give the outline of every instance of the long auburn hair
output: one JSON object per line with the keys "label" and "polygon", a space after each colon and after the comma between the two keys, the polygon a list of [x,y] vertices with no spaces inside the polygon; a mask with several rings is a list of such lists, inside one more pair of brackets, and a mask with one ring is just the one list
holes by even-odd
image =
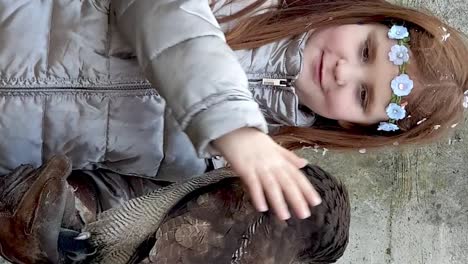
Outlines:
{"label": "long auburn hair", "polygon": [[[410,95],[404,98],[409,103],[406,107],[407,117],[398,121],[399,131],[393,132],[385,132],[377,131],[377,125],[365,127],[354,124],[346,126],[339,125],[338,122],[325,125],[314,125],[314,127],[284,127],[274,137],[281,145],[289,149],[294,149],[306,146],[317,146],[335,149],[375,148],[385,146],[432,142],[447,134],[457,123],[462,121],[464,92],[468,89],[468,63],[464,62],[468,57],[468,48],[462,33],[444,23],[433,15],[409,8],[400,6],[381,0],[286,0],[278,6],[260,14],[251,15],[268,0],[258,0],[231,16],[217,18],[220,23],[236,20],[236,26],[226,34],[228,43],[234,50],[255,48],[281,39],[291,37],[315,29],[337,25],[362,23],[403,24],[410,30],[411,55],[408,73],[415,83],[415,87]],[[227,0],[232,2],[242,0]],[[443,35],[451,34],[448,38]]]}

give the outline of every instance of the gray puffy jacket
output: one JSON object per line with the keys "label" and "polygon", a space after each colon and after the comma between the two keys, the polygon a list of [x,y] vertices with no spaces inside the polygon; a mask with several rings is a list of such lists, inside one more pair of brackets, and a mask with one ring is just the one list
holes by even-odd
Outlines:
{"label": "gray puffy jacket", "polygon": [[[315,118],[313,114],[300,111],[292,83],[301,70],[302,52],[306,35],[278,42],[253,50],[232,51],[225,42],[223,31],[230,25],[221,28],[206,0],[86,0],[82,1],[66,0],[38,1],[34,0],[0,0],[0,106],[0,174],[6,173],[23,163],[38,165],[58,152],[71,158],[75,169],[90,169],[105,168],[117,173],[171,181],[205,171],[205,159],[217,154],[210,144],[212,140],[240,127],[255,127],[265,132],[281,125],[311,126]],[[215,15],[227,15],[246,5],[244,4],[217,5]]]}

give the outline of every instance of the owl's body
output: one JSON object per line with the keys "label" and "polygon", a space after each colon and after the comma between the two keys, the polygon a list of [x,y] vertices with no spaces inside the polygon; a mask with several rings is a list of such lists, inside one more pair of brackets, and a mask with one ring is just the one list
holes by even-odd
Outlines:
{"label": "owl's body", "polygon": [[[113,242],[108,244],[103,239],[96,244],[98,249],[104,250],[105,254],[98,254],[98,259],[111,263],[135,263],[143,259],[142,263],[183,264],[210,263],[249,264],[260,263],[264,264],[283,263],[332,263],[342,256],[347,244],[350,218],[350,206],[347,192],[344,186],[333,177],[317,167],[308,166],[302,169],[322,197],[322,203],[312,209],[312,215],[305,220],[293,219],[281,221],[272,214],[257,212],[251,204],[248,195],[242,188],[238,178],[232,178],[232,172],[225,170],[215,171],[203,176],[218,178],[208,183],[198,185],[181,196],[173,203],[161,219],[155,221],[152,217],[161,217],[161,214],[152,214],[154,210],[149,207],[158,207],[158,199],[153,195],[151,203],[145,203],[145,195],[123,209],[117,209],[99,220],[102,224],[93,225],[92,230],[100,230],[97,234],[109,234],[109,230],[115,233],[120,232],[119,236],[130,238],[124,243]],[[137,229],[124,227],[125,218],[132,214],[131,208],[146,207],[147,214],[135,224]],[[162,199],[167,200],[171,192],[179,193],[178,187],[172,185],[173,189],[158,191]],[[143,230],[147,225],[144,221],[160,222],[157,226]],[[143,239],[131,245],[132,250],[128,251],[132,237]],[[155,241],[153,246],[142,247],[143,242]],[[125,255],[131,257],[126,260],[119,258]],[[135,210],[139,216],[145,210]],[[122,223],[113,222],[108,219],[113,219]]]}

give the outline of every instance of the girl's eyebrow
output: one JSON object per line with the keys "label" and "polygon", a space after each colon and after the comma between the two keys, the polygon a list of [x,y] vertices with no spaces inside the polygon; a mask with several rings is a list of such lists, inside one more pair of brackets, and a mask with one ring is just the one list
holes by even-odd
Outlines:
{"label": "girl's eyebrow", "polygon": [[375,63],[377,51],[378,50],[377,35],[376,35],[377,33],[375,29],[369,33],[368,40],[369,53],[370,53],[369,61],[371,64]]}
{"label": "girl's eyebrow", "polygon": [[[376,62],[377,52],[378,51],[377,34],[376,30],[375,29],[370,32],[368,36],[367,43],[369,51],[369,64],[372,68]],[[373,83],[368,83],[367,86],[368,98],[365,109],[366,114],[370,114],[375,105],[375,84]]]}

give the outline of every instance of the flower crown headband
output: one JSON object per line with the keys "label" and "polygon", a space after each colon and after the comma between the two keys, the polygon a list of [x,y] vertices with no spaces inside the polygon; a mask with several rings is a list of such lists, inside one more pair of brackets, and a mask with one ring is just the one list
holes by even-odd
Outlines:
{"label": "flower crown headband", "polygon": [[406,114],[405,107],[408,102],[402,103],[402,97],[409,95],[413,87],[413,82],[406,73],[407,73],[406,69],[409,59],[409,33],[406,27],[402,26],[393,25],[388,33],[388,37],[398,41],[398,44],[394,45],[388,55],[391,62],[395,65],[399,66],[399,75],[394,78],[391,82],[391,88],[393,92],[390,103],[386,109],[386,112],[389,118],[388,122],[380,122],[377,130],[388,131],[395,131],[400,129],[396,124],[397,120],[405,118]]}

